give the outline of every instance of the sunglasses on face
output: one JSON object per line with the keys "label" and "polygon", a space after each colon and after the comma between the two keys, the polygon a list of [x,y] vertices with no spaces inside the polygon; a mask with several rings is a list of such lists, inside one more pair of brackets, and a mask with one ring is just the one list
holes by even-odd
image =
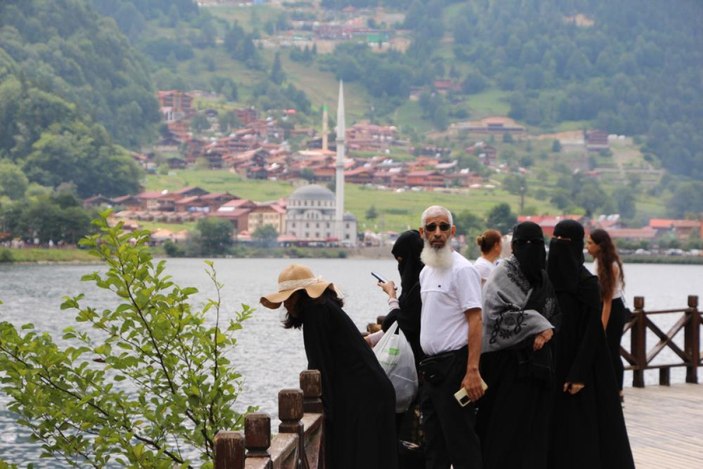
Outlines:
{"label": "sunglasses on face", "polygon": [[425,230],[428,232],[432,232],[436,231],[437,227],[443,232],[448,231],[451,227],[452,226],[448,223],[443,223],[445,222],[437,224],[438,223],[432,223],[425,225]]}

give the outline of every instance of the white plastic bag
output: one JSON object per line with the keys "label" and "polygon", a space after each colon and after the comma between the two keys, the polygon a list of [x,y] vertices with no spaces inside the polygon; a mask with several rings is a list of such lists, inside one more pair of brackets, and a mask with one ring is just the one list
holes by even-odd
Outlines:
{"label": "white plastic bag", "polygon": [[402,331],[398,329],[397,320],[389,328],[373,349],[378,360],[393,385],[396,395],[396,413],[405,412],[412,402],[418,389],[418,379],[413,352],[410,345]]}

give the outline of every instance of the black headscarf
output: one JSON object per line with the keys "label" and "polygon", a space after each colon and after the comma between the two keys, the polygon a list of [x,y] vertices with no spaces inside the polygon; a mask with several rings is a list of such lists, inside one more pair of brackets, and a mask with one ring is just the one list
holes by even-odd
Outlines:
{"label": "black headscarf", "polygon": [[541,227],[535,223],[530,221],[519,223],[513,230],[512,245],[512,250],[513,254],[517,260],[520,269],[532,286],[536,286],[542,283],[542,272],[546,266],[546,253],[543,233]]}
{"label": "black headscarf", "polygon": [[556,291],[570,291],[575,292],[580,278],[581,268],[584,262],[584,227],[575,220],[562,220],[555,227],[553,238],[551,239],[547,266],[548,275]]}
{"label": "black headscarf", "polygon": [[417,230],[409,230],[402,233],[397,239],[391,251],[395,258],[402,258],[398,263],[398,268],[401,280],[401,293],[399,300],[402,310],[404,301],[414,285],[418,282],[420,272],[424,266],[420,258],[424,245],[422,238]]}

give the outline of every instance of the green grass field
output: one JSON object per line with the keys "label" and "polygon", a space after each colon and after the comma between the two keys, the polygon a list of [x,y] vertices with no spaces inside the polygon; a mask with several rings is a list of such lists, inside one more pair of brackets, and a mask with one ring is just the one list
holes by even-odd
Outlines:
{"label": "green grass field", "polygon": [[84,263],[99,263],[98,258],[90,254],[88,251],[75,248],[30,248],[14,249],[0,248],[0,263],[4,262],[27,263],[65,263],[69,262]]}

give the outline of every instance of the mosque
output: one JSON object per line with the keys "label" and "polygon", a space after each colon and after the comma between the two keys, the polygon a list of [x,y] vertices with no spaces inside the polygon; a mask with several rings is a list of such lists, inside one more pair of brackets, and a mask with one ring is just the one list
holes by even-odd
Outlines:
{"label": "mosque", "polygon": [[[344,212],[344,159],[346,155],[346,133],[343,88],[344,83],[340,82],[337,115],[335,181],[335,193],[324,187],[314,184],[302,186],[293,192],[288,198],[286,210],[286,234],[309,244],[317,243],[324,244],[335,242],[345,246],[355,246],[357,238],[357,221],[353,214]],[[327,127],[326,111],[323,120],[323,150],[327,151],[326,144]]]}

